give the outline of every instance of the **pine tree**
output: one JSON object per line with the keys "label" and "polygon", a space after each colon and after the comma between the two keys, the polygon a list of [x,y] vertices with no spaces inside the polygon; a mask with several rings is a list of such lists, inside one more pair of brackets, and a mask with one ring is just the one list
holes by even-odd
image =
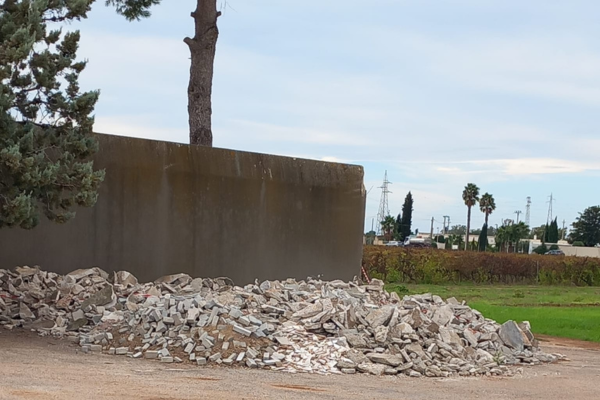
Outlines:
{"label": "pine tree", "polygon": [[402,215],[400,233],[400,240],[404,240],[406,238],[410,236],[411,232],[412,216],[413,206],[413,200],[411,192],[409,191],[405,199],[402,210]]}
{"label": "pine tree", "polygon": [[75,60],[80,36],[79,30],[63,34],[60,29],[50,30],[48,24],[53,26],[85,18],[94,0],[49,1],[45,0],[0,0],[0,227],[19,227],[29,229],[37,225],[41,212],[54,222],[64,222],[74,217],[74,206],[91,206],[96,203],[98,187],[104,176],[103,171],[95,171],[89,158],[97,149],[97,143],[91,135],[94,120],[91,115],[99,95],[97,91],[82,93],[77,79],[87,63]]}
{"label": "pine tree", "polygon": [[600,243],[600,206],[593,206],[585,209],[582,213],[580,212],[576,220],[572,225],[573,229],[570,234],[570,238],[573,242],[573,246],[594,246]]}

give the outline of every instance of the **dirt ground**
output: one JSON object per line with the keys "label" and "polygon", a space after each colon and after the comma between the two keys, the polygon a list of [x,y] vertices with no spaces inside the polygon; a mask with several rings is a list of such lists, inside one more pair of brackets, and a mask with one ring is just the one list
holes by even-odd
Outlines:
{"label": "dirt ground", "polygon": [[75,345],[49,338],[42,338],[28,332],[2,330],[0,334],[0,399],[132,399],[149,400],[210,399],[262,399],[266,398],[289,399],[416,399],[460,400],[481,399],[489,400],[510,399],[578,400],[600,399],[600,346],[571,340],[562,340],[544,337],[542,347],[549,352],[559,352],[568,356],[571,360],[556,364],[524,368],[523,374],[512,378],[469,378],[451,379],[391,377],[377,377],[362,375],[326,375],[290,374],[245,369],[200,367],[178,364],[162,364],[155,361],[129,359],[123,356],[112,356],[97,354],[82,354]]}

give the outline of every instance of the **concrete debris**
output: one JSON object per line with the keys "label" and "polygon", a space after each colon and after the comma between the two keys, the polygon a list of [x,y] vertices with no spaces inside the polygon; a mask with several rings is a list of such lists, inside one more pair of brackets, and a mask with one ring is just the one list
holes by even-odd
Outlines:
{"label": "concrete debris", "polygon": [[427,294],[401,297],[385,292],[382,281],[375,279],[367,286],[354,282],[307,280],[267,281],[238,287],[229,278],[193,279],[185,274],[174,274],[143,284],[125,270],[110,275],[98,268],[78,270],[63,276],[31,267],[18,267],[14,271],[0,270],[0,325],[9,330],[19,327],[77,342],[84,352],[101,352],[135,358],[156,359],[166,363],[194,362],[198,365],[217,364],[284,371],[326,374],[353,374],[359,372],[375,375],[405,375],[411,377],[430,377],[514,375],[516,365],[532,365],[563,360],[564,355],[544,353],[539,349],[528,322],[517,323],[509,321],[501,325],[482,316],[479,312],[451,297],[446,303],[438,296]]}

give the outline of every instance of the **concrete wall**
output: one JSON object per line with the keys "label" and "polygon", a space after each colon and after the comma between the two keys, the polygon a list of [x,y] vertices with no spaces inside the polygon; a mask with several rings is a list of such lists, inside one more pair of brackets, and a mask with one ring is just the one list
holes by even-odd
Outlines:
{"label": "concrete wall", "polygon": [[325,279],[350,279],[360,271],[365,199],[362,167],[293,158],[98,134],[101,150],[96,156],[96,167],[106,169],[106,179],[101,188],[98,202],[93,209],[78,209],[76,218],[65,225],[55,225],[45,221],[32,231],[12,229],[0,231],[0,268],[11,268],[18,265],[39,265],[45,269],[63,273],[79,268],[98,266],[108,271],[128,270],[145,282],[167,274],[182,272],[198,277],[229,276],[239,285],[265,279],[303,278],[323,274]]}
{"label": "concrete wall", "polygon": [[600,248],[590,247],[576,247],[568,245],[558,245],[559,249],[563,251],[566,256],[590,257],[600,258]]}

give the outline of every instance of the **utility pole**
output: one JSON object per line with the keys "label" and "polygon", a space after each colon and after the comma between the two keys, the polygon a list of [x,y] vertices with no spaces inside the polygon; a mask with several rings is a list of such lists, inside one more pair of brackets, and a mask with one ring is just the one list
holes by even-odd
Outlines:
{"label": "utility pole", "polygon": [[523,211],[518,210],[514,212],[516,215],[516,222],[518,225],[519,221],[519,217],[522,212]]}
{"label": "utility pole", "polygon": [[444,217],[443,215],[444,220],[443,227],[443,235],[448,234],[449,229],[450,225],[450,216],[445,215]]}
{"label": "utility pole", "polygon": [[565,219],[563,219],[562,226],[562,240],[566,239],[565,238],[566,231],[565,224],[566,223]]}
{"label": "utility pole", "polygon": [[550,224],[552,220],[553,212],[552,208],[553,202],[554,200],[552,192],[549,199],[549,205],[548,209],[547,222],[544,228],[544,235],[541,242],[545,242],[546,237],[546,233]]}
{"label": "utility pole", "polygon": [[389,215],[388,194],[391,193],[388,189],[388,185],[392,183],[387,180],[387,169],[385,172],[384,179],[382,187],[380,187],[382,191],[379,209],[377,217],[378,219],[378,224],[377,235],[382,235],[381,222]]}
{"label": "utility pole", "polygon": [[431,222],[430,239],[433,239],[434,225],[434,217],[432,217]]}
{"label": "utility pole", "polygon": [[525,221],[526,225],[530,226],[530,217],[531,201],[531,197],[527,197],[526,213],[525,217]]}

